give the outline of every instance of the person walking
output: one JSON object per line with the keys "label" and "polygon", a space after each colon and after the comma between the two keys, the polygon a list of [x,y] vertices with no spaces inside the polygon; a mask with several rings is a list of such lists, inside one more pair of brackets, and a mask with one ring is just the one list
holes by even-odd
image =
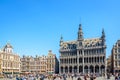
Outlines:
{"label": "person walking", "polygon": [[85,74],[84,76],[84,80],[87,80],[87,78]]}
{"label": "person walking", "polygon": [[82,80],[79,76],[77,80]]}
{"label": "person walking", "polygon": [[63,78],[65,80],[66,80],[66,75],[64,73]]}
{"label": "person walking", "polygon": [[90,77],[90,80],[94,80],[94,78],[92,74]]}

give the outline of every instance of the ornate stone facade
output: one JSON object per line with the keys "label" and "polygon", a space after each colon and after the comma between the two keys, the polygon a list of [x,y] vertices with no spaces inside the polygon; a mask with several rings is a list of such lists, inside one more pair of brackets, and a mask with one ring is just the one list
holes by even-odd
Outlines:
{"label": "ornate stone facade", "polygon": [[54,73],[58,73],[59,67],[59,63],[55,54],[53,54],[51,50],[50,50],[47,56],[43,56],[45,55],[41,56],[31,57],[33,56],[29,57],[31,56],[23,56],[23,58],[21,58],[21,71],[25,73],[29,72],[30,73],[37,73],[41,74]]}
{"label": "ornate stone facade", "polygon": [[13,74],[11,75],[15,74],[15,75],[20,73],[20,56],[19,55],[14,53],[13,50],[13,46],[12,48],[11,44],[7,43],[5,46],[0,52],[1,64],[2,62],[1,66],[2,70],[2,74],[10,74],[8,75]]}
{"label": "ornate stone facade", "polygon": [[54,73],[59,73],[59,62],[55,54],[54,55],[50,49],[49,52],[47,56],[47,73],[51,73],[49,74]]}
{"label": "ornate stone facade", "polygon": [[40,64],[39,57],[38,59],[36,55],[36,58],[35,58],[31,56],[23,56],[21,59],[21,72],[24,73],[32,73],[30,72],[35,73],[39,73],[40,71],[39,72],[40,68]]}
{"label": "ornate stone facade", "polygon": [[111,64],[112,68],[112,72],[115,73],[116,73],[120,72],[120,41],[119,39],[113,47],[112,50],[112,58],[111,56],[112,60],[111,58],[112,66]]}
{"label": "ornate stone facade", "polygon": [[59,70],[60,74],[67,73],[84,73],[82,74],[87,73],[98,73],[100,74],[105,73],[106,69],[106,51],[105,36],[104,29],[102,32],[102,36],[99,38],[84,39],[83,36],[82,27],[80,23],[78,33],[78,39],[73,41],[63,41],[63,39],[61,36],[60,45],[60,51],[59,49],[60,55],[60,63]]}

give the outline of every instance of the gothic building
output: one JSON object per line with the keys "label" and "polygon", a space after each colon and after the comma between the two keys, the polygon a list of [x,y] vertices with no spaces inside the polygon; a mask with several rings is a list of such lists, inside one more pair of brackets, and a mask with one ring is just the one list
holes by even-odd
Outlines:
{"label": "gothic building", "polygon": [[60,63],[59,70],[60,74],[69,73],[84,73],[82,74],[89,73],[97,73],[101,74],[105,73],[106,69],[106,60],[105,62],[106,58],[106,52],[105,35],[104,30],[102,30],[102,36],[98,38],[96,38],[84,39],[82,30],[82,26],[81,24],[79,25],[78,36],[77,40],[71,41],[63,41],[63,37],[61,37],[60,44],[60,50],[59,48],[60,56]]}

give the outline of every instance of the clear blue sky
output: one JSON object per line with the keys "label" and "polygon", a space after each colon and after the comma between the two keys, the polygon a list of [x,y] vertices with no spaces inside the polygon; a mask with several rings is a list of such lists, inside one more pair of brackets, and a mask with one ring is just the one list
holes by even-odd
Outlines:
{"label": "clear blue sky", "polygon": [[107,56],[110,55],[113,44],[119,39],[120,39],[120,1],[118,0],[0,0],[0,48],[2,48],[8,41],[12,44],[14,48],[14,52],[18,53],[21,57],[24,53],[26,55],[30,55],[35,56],[36,54],[39,55],[47,54],[49,49],[50,50],[54,51],[52,52],[57,54],[57,58],[59,55],[59,42],[61,34],[62,34],[65,41],[70,40],[76,40],[77,38],[78,27],[79,23],[82,23],[84,35],[84,38],[90,38],[99,37],[101,36],[102,28],[104,28],[106,36],[107,52]]}

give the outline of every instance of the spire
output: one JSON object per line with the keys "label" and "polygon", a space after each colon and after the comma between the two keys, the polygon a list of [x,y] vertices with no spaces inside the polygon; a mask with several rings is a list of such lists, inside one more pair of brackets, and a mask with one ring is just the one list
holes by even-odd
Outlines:
{"label": "spire", "polygon": [[60,47],[62,45],[63,39],[62,35],[61,34],[60,43]]}
{"label": "spire", "polygon": [[101,38],[102,40],[102,44],[105,45],[105,33],[103,28],[102,30],[102,34]]}
{"label": "spire", "polygon": [[103,28],[102,30],[102,34],[101,38],[104,39],[105,37],[105,33]]}
{"label": "spire", "polygon": [[82,26],[83,25],[79,24],[79,30],[82,30]]}
{"label": "spire", "polygon": [[78,40],[82,40],[83,38],[82,26],[83,25],[79,24],[78,36]]}

